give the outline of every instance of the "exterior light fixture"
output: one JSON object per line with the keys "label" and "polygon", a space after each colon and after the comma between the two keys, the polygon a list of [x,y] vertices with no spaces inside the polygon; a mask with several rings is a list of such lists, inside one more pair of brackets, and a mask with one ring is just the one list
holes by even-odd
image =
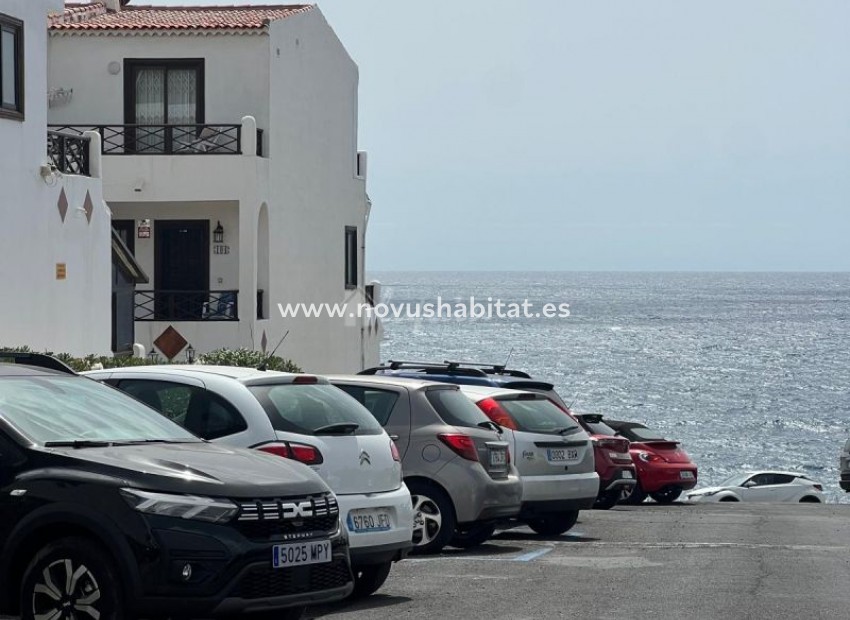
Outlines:
{"label": "exterior light fixture", "polygon": [[158,355],[156,351],[152,349],[148,354],[147,357],[150,363],[152,364],[156,364],[158,356]]}
{"label": "exterior light fixture", "polygon": [[214,243],[224,243],[224,230],[219,220],[217,226],[213,232],[213,239]]}
{"label": "exterior light fixture", "polygon": [[196,355],[195,350],[190,344],[186,350],[186,359],[189,364],[194,364]]}

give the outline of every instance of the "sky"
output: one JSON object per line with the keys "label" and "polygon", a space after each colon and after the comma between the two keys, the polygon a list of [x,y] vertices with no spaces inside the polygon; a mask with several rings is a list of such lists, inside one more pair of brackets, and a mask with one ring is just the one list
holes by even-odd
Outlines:
{"label": "sky", "polygon": [[[367,239],[368,270],[567,270],[850,271],[850,3],[843,0],[582,1],[566,0],[457,0],[453,2],[414,2],[410,0],[320,0],[320,8],[360,68],[360,148],[369,152],[368,192],[374,204]],[[215,4],[196,0],[149,0],[143,4]]]}

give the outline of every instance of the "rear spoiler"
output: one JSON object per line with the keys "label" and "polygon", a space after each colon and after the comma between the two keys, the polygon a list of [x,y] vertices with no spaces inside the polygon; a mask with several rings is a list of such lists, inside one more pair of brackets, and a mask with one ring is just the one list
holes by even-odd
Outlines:
{"label": "rear spoiler", "polygon": [[25,365],[47,369],[67,374],[76,375],[77,373],[67,365],[58,359],[50,355],[40,353],[28,352],[4,351],[0,350],[0,363]]}
{"label": "rear spoiler", "polygon": [[521,390],[541,391],[548,392],[554,390],[554,384],[541,381],[525,380],[523,381],[513,381],[505,382],[502,386],[510,389]]}

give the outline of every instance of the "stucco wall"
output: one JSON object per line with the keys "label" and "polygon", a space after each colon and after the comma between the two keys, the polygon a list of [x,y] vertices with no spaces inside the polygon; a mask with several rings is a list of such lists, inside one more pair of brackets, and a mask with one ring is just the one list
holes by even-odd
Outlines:
{"label": "stucco wall", "polygon": [[[55,0],[4,0],[0,11],[25,21],[25,122],[0,118],[0,144],[15,147],[0,149],[0,230],[0,290],[4,291],[0,311],[0,345],[28,345],[38,350],[47,349],[75,354],[108,353],[111,345],[111,256],[110,215],[103,202],[100,180],[73,176],[42,179],[39,168],[46,162],[47,84],[47,13],[62,9],[62,2]],[[81,210],[88,190],[94,207],[90,224]],[[61,219],[57,203],[63,188],[69,204],[65,220]],[[56,263],[66,264],[66,280],[56,280]]]}

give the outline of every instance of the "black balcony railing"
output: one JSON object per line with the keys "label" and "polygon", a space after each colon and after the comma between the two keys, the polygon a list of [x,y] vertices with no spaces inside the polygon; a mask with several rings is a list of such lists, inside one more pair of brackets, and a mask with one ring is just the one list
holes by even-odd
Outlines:
{"label": "black balcony railing", "polygon": [[[222,124],[168,125],[50,125],[51,130],[74,134],[81,134],[85,131],[96,131],[101,135],[102,153],[106,155],[236,155],[242,154],[242,126],[238,124]],[[262,130],[257,129],[257,155],[262,157]]]}
{"label": "black balcony railing", "polygon": [[70,174],[90,176],[90,169],[89,152],[90,140],[77,132],[65,133],[54,131],[47,131],[47,152],[50,163],[59,171],[65,174]]}
{"label": "black balcony railing", "polygon": [[238,321],[238,291],[185,291],[163,290],[135,291],[135,321]]}

